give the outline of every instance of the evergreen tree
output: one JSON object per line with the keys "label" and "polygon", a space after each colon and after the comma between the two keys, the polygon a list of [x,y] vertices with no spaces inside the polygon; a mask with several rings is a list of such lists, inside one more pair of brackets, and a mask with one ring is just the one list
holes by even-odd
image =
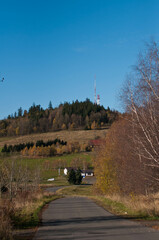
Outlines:
{"label": "evergreen tree", "polygon": [[22,108],[20,107],[18,110],[18,117],[21,117],[23,112]]}
{"label": "evergreen tree", "polygon": [[6,144],[5,144],[1,151],[2,152],[8,152],[8,149]]}
{"label": "evergreen tree", "polygon": [[76,171],[73,169],[72,168],[70,172],[69,170],[68,177],[68,182],[71,184],[79,184],[77,185],[81,184],[83,176],[82,178],[81,174],[81,170],[79,169]]}
{"label": "evergreen tree", "polygon": [[81,174],[81,170],[79,168],[76,173],[76,184],[80,185],[82,181],[83,176],[82,178]]}
{"label": "evergreen tree", "polygon": [[48,107],[49,110],[53,109],[52,102],[50,100]]}
{"label": "evergreen tree", "polygon": [[69,171],[68,176],[68,182],[71,184],[75,184],[76,182],[76,174],[74,170],[75,169],[71,169],[71,171]]}
{"label": "evergreen tree", "polygon": [[14,116],[14,118],[17,118],[17,113],[15,111]]}

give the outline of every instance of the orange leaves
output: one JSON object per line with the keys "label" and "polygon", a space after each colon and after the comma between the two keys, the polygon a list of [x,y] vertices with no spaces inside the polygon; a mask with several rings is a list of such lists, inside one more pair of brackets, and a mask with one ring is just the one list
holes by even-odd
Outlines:
{"label": "orange leaves", "polygon": [[47,157],[51,156],[67,154],[74,153],[83,152],[87,151],[89,145],[87,143],[83,143],[81,144],[77,142],[73,142],[75,143],[69,143],[66,145],[61,145],[57,143],[56,145],[48,146],[42,147],[44,146],[38,147],[40,146],[36,147],[34,144],[34,146],[29,148],[29,150],[27,147],[21,151],[21,153],[23,156],[40,157]]}

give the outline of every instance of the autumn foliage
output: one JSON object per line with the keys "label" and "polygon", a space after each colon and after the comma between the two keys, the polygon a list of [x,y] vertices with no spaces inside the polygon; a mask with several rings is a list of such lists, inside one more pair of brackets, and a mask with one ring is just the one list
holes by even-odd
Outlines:
{"label": "autumn foliage", "polygon": [[159,123],[159,49],[156,43],[152,42],[148,47],[144,55],[140,55],[137,66],[135,68],[133,73],[128,79],[122,91],[122,100],[125,105],[125,109],[126,113],[121,116],[117,121],[113,123],[106,137],[105,144],[100,149],[94,162],[95,172],[97,180],[96,187],[103,193],[115,193],[115,192],[123,194],[147,194],[158,191],[159,183]]}
{"label": "autumn foliage", "polygon": [[89,144],[85,144],[81,143],[81,144],[75,142],[73,143],[69,142],[71,143],[67,143],[67,145],[63,145],[59,144],[48,146],[38,146],[34,145],[34,146],[28,149],[27,147],[24,148],[21,152],[21,153],[23,156],[38,157],[48,157],[58,155],[68,154],[75,153],[84,152],[89,150],[89,151],[93,149],[90,147],[89,148]]}
{"label": "autumn foliage", "polygon": [[67,130],[83,129],[88,130],[100,128],[104,126],[110,125],[118,116],[118,112],[110,109],[110,108],[105,109],[104,107],[93,103],[87,98],[84,102],[80,102],[77,100],[71,103],[65,102],[64,104],[60,104],[58,108],[53,108],[51,103],[49,103],[49,107],[47,109],[43,109],[40,105],[36,105],[34,104],[30,107],[28,111],[26,110],[23,111],[22,108],[19,108],[17,113],[12,114],[8,116],[8,118],[0,121],[0,136],[17,136],[35,133],[42,133],[69,129]]}

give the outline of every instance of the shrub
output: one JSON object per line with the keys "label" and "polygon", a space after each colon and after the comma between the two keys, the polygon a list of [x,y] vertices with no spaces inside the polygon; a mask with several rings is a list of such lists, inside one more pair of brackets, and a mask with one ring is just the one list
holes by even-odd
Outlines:
{"label": "shrub", "polygon": [[75,171],[74,169],[71,169],[71,171],[69,171],[68,176],[68,182],[71,184],[79,184],[77,185],[81,184],[83,176],[82,178],[81,174],[81,170],[79,169]]}
{"label": "shrub", "polygon": [[68,176],[68,182],[71,184],[75,184],[76,182],[76,174],[74,169],[71,169],[71,171],[69,171]]}
{"label": "shrub", "polygon": [[13,207],[10,203],[6,202],[6,204],[1,202],[0,205],[0,239],[5,240],[12,240],[13,238],[12,232],[11,215],[13,215]]}
{"label": "shrub", "polygon": [[76,184],[80,185],[82,181],[83,176],[82,178],[81,174],[81,170],[79,168],[76,173]]}

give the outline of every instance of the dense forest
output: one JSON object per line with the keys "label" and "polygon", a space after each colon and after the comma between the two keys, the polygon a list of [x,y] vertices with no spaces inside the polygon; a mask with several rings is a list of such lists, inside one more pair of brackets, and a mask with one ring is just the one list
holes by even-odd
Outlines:
{"label": "dense forest", "polygon": [[106,110],[103,106],[101,106],[92,103],[89,99],[84,100],[86,101],[80,102],[77,100],[71,103],[65,102],[64,104],[60,104],[58,108],[53,108],[50,100],[48,109],[44,109],[39,105],[34,104],[30,107],[28,111],[24,110],[20,107],[17,112],[0,121],[0,136],[16,136],[34,133],[39,133],[69,129],[69,130],[82,129],[89,130],[98,128],[98,129],[112,124],[116,120],[118,116],[118,111],[110,110],[109,106]]}

